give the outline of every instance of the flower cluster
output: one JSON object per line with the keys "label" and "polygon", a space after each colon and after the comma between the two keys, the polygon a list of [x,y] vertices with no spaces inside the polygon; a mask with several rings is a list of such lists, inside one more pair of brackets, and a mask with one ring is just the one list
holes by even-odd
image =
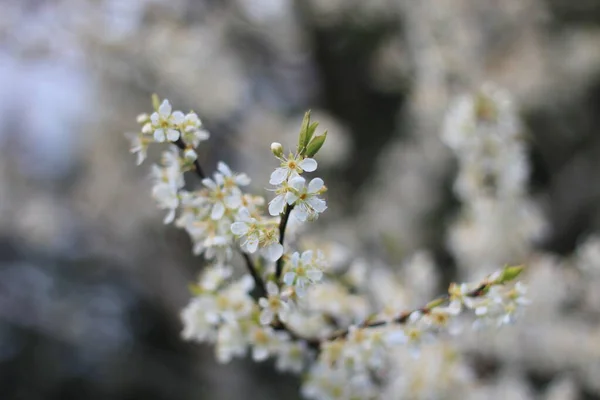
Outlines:
{"label": "flower cluster", "polygon": [[538,208],[527,196],[526,185],[529,171],[521,125],[509,95],[500,89],[488,84],[483,86],[477,93],[458,98],[448,112],[441,138],[452,150],[458,159],[459,171],[454,185],[455,193],[464,205],[462,213],[449,233],[450,246],[461,264],[475,272],[481,268],[480,260],[485,259],[489,263],[482,268],[490,270],[497,265],[524,257],[530,243],[544,233],[544,221]]}
{"label": "flower cluster", "polygon": [[[152,165],[153,186],[152,193],[160,208],[168,211],[165,221],[186,230],[192,239],[194,252],[210,262],[191,289],[194,296],[181,313],[183,339],[214,344],[217,360],[224,362],[250,354],[254,362],[274,358],[277,369],[307,376],[301,391],[305,397],[318,400],[379,398],[389,380],[388,370],[394,363],[394,350],[403,349],[416,358],[428,343],[444,333],[453,334],[461,330],[459,315],[471,310],[477,327],[496,326],[512,322],[526,303],[524,284],[510,285],[522,271],[523,267],[508,267],[476,284],[450,285],[449,294],[412,311],[401,312],[401,303],[389,303],[383,309],[376,302],[389,282],[394,287],[395,277],[355,261],[350,266],[330,265],[322,250],[305,249],[289,250],[284,242],[287,223],[291,217],[298,223],[314,220],[328,208],[322,196],[326,189],[322,178],[315,177],[308,181],[302,174],[316,171],[318,165],[314,157],[325,142],[326,133],[315,135],[317,123],[311,122],[309,112],[304,116],[296,150],[285,155],[282,144],[273,143],[270,150],[280,162],[269,179],[275,195],[268,204],[268,215],[264,214],[265,199],[242,192],[251,183],[247,175],[233,172],[225,163],[219,162],[212,177],[205,176],[194,148],[208,137],[194,113],[172,112],[167,99],[161,103],[155,98],[155,113],[139,117],[142,132],[133,138],[133,152],[143,161],[148,143],[171,142],[158,165]],[[187,189],[184,174],[193,170],[201,179],[198,190]],[[232,265],[236,251],[241,253],[245,264],[245,272],[236,271]],[[430,265],[428,258],[422,255],[412,261],[417,266]],[[430,282],[420,282],[421,287],[430,287]],[[372,288],[366,283],[374,276]],[[336,257],[347,260],[352,257]]]}

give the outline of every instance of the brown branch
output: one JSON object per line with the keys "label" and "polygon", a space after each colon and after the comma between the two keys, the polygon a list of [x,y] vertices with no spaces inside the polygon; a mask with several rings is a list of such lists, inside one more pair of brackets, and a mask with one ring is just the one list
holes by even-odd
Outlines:
{"label": "brown branch", "polygon": [[[291,212],[295,206],[291,205],[291,206],[286,204],[283,215],[282,215],[279,226],[279,231],[280,235],[279,239],[279,243],[283,246],[284,244],[286,228],[288,223]],[[283,256],[277,261],[276,268],[275,280],[278,282],[281,277],[283,269],[284,263],[284,257]]]}
{"label": "brown branch", "polygon": [[[408,311],[402,312],[399,316],[392,320],[381,320],[370,322],[368,319],[362,323],[358,325],[358,328],[374,328],[392,324],[405,324],[412,313],[417,312],[424,314],[428,313],[437,306],[424,306],[424,307]],[[465,297],[480,297],[485,293],[487,288],[494,284],[491,282],[484,282],[475,289],[465,295]],[[326,338],[321,340],[320,345],[322,343],[339,339],[343,339],[347,337],[349,333],[349,329],[345,329],[334,333]],[[437,303],[435,304],[439,305],[447,303],[450,299],[450,297],[446,295],[435,300],[427,304]]]}

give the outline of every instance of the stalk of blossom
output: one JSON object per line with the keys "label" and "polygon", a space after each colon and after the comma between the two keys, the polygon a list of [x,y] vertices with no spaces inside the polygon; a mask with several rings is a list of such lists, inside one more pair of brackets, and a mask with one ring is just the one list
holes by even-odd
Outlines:
{"label": "stalk of blossom", "polygon": [[311,158],[304,158],[303,156],[290,154],[288,157],[281,157],[281,166],[278,168],[271,174],[269,183],[272,185],[280,185],[285,181],[298,176],[304,172],[314,172],[317,168],[317,162]]}
{"label": "stalk of blossom", "polygon": [[177,141],[180,137],[179,125],[183,124],[185,117],[181,111],[172,112],[172,108],[168,100],[164,99],[156,112],[154,112],[150,117],[153,130],[154,139],[159,143],[164,142],[167,140],[172,142]]}
{"label": "stalk of blossom", "polygon": [[288,286],[293,286],[294,289],[297,296],[301,297],[305,296],[307,287],[310,284],[318,283],[322,278],[323,272],[314,265],[313,260],[313,253],[311,250],[307,250],[300,255],[298,252],[293,253],[288,266],[288,269],[283,278],[284,283]]}

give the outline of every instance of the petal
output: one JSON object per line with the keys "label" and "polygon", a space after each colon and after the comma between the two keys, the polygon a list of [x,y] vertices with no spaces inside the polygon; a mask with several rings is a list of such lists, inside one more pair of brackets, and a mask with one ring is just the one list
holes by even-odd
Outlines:
{"label": "petal", "polygon": [[171,209],[167,215],[165,217],[163,221],[164,224],[168,224],[172,222],[174,222],[173,221],[175,217],[175,209]]}
{"label": "petal", "polygon": [[219,160],[217,167],[218,171],[222,173],[224,175],[229,177],[233,175],[233,174],[231,170],[224,162],[220,161]]}
{"label": "petal", "polygon": [[312,250],[308,250],[304,252],[303,252],[301,256],[301,260],[304,265],[308,265],[311,264],[313,256],[313,252]]}
{"label": "petal", "polygon": [[248,225],[244,222],[234,222],[231,226],[231,231],[236,235],[241,236],[247,234],[247,233],[249,229]]}
{"label": "petal", "polygon": [[174,129],[168,129],[167,132],[167,139],[170,141],[174,142],[178,140],[180,136],[180,132],[178,130]]}
{"label": "petal", "polygon": [[272,311],[268,309],[265,309],[261,312],[259,320],[261,325],[269,325],[273,319],[274,315]]}
{"label": "petal", "polygon": [[313,282],[317,282],[321,280],[323,275],[322,271],[319,270],[315,268],[308,270],[307,273],[307,277]]}
{"label": "petal", "polygon": [[300,259],[300,255],[298,252],[294,252],[292,255],[291,260],[291,264],[292,262],[293,267],[297,267]]}
{"label": "petal", "polygon": [[161,117],[166,118],[171,114],[172,108],[168,100],[166,98],[161,104],[159,107],[158,112],[159,113]]}
{"label": "petal", "polygon": [[154,137],[155,141],[161,143],[165,141],[166,137],[163,129],[156,129],[154,132]]}
{"label": "petal", "polygon": [[297,285],[295,289],[296,295],[299,297],[304,297],[306,294],[306,288],[302,282],[300,281],[299,280],[300,285]]}
{"label": "petal", "polygon": [[205,178],[202,180],[202,184],[210,189],[214,190],[215,188],[216,190],[217,186],[214,181],[213,181],[209,178]]}
{"label": "petal", "polygon": [[291,192],[287,192],[285,196],[285,201],[290,205],[294,204],[298,199],[298,196],[295,194]]}
{"label": "petal", "polygon": [[256,347],[256,345],[253,349],[253,353],[252,355],[253,361],[257,362],[266,360],[267,359],[269,354],[268,350],[264,347]]}
{"label": "petal", "polygon": [[258,247],[259,243],[259,241],[257,237],[255,236],[250,236],[245,243],[245,246],[248,252],[251,253],[255,253]]}
{"label": "petal", "polygon": [[222,203],[218,202],[220,203],[215,203],[212,209],[211,215],[211,219],[214,220],[218,220],[222,218],[225,212],[225,207]]}
{"label": "petal", "polygon": [[240,174],[235,177],[235,183],[240,186],[246,186],[250,184],[251,182],[251,180],[247,174],[243,173]]}
{"label": "petal", "polygon": [[154,112],[150,117],[152,124],[157,125],[159,121],[160,118],[158,113],[156,112]]}
{"label": "petal", "polygon": [[249,212],[247,208],[243,207],[241,207],[238,211],[237,218],[239,221],[250,222],[252,221],[252,219]]}
{"label": "petal", "polygon": [[233,194],[225,198],[225,203],[228,208],[232,209],[236,209],[241,205],[242,201],[241,197],[238,195]]}
{"label": "petal", "polygon": [[285,168],[278,168],[271,174],[269,183],[272,185],[278,185],[285,181],[287,177],[289,171]]}
{"label": "petal", "polygon": [[268,281],[266,285],[267,293],[272,296],[278,295],[279,291],[277,284],[276,284],[272,281]]}
{"label": "petal", "polygon": [[172,123],[176,124],[177,125],[181,124],[184,122],[185,118],[184,114],[180,111],[176,111],[172,113],[171,118]]}
{"label": "petal", "polygon": [[291,187],[298,191],[300,191],[304,188],[305,184],[305,179],[302,177],[298,176],[291,179],[290,179],[289,183]]}
{"label": "petal", "polygon": [[290,271],[291,272],[288,272],[284,275],[283,280],[286,285],[291,286],[293,285],[296,275],[294,272]]}
{"label": "petal", "polygon": [[315,178],[310,181],[310,182],[308,186],[308,193],[317,193],[324,185],[324,181],[320,178]]}
{"label": "petal", "polygon": [[317,168],[317,163],[314,159],[310,158],[305,158],[305,159],[298,163],[298,164],[304,171],[311,172],[315,171]]}
{"label": "petal", "polygon": [[278,216],[279,215],[283,212],[285,204],[285,201],[284,196],[278,195],[280,196],[275,197],[269,204],[269,211],[270,215],[274,216]]}
{"label": "petal", "polygon": [[273,262],[278,260],[282,256],[283,252],[283,246],[278,243],[274,243],[270,245],[263,248],[262,252],[265,258],[268,260]]}
{"label": "petal", "polygon": [[307,201],[308,205],[314,210],[320,213],[324,212],[327,208],[326,202],[323,200],[319,198],[315,197],[310,197]]}
{"label": "petal", "polygon": [[305,222],[307,219],[309,214],[307,209],[305,208],[307,207],[295,207],[294,210],[295,210],[294,215],[297,220],[301,222]]}

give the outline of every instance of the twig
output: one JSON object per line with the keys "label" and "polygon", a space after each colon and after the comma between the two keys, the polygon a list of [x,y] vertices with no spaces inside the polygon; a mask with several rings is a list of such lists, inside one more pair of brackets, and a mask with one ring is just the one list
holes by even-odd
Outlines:
{"label": "twig", "polygon": [[[284,244],[286,227],[292,210],[293,210],[294,206],[286,205],[285,209],[280,221],[279,227],[279,231],[280,235],[279,242],[283,247]],[[275,277],[277,282],[281,277],[282,273],[284,264],[284,258],[283,256],[277,261],[276,268],[276,272]]]}
{"label": "twig", "polygon": [[[196,158],[193,163],[197,174],[200,178],[200,179],[204,179],[206,177],[197,158]],[[184,151],[188,148],[186,144],[181,137],[177,140],[177,141],[173,142],[180,150]]]}

